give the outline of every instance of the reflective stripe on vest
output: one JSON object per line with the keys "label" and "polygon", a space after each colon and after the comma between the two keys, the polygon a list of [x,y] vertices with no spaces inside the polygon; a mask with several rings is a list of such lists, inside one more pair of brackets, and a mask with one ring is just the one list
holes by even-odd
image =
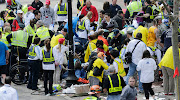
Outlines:
{"label": "reflective stripe on vest", "polygon": [[12,35],[13,39],[11,44],[15,46],[26,47],[27,47],[28,35],[29,34],[25,32],[22,30],[18,30],[20,31],[13,32]]}
{"label": "reflective stripe on vest", "polygon": [[52,46],[49,52],[44,51],[44,49],[42,50],[43,58],[43,63],[46,64],[53,64],[54,62],[54,58],[52,52]]}
{"label": "reflective stripe on vest", "polygon": [[119,82],[119,87],[113,87],[112,81],[110,76],[108,75],[109,80],[110,82],[111,88],[109,88],[109,93],[118,92],[122,91],[121,80],[120,81],[120,76],[117,74]]}
{"label": "reflective stripe on vest", "polygon": [[164,18],[164,14],[161,10],[161,14],[163,20]]}
{"label": "reflective stripe on vest", "polygon": [[[124,47],[121,49],[120,54],[119,54],[119,58],[122,59],[123,56],[125,55],[126,47]],[[125,49],[124,51],[123,54],[122,54],[122,49]],[[122,55],[121,54],[122,54]]]}
{"label": "reflective stripe on vest", "polygon": [[97,97],[91,96],[89,97],[88,97],[82,100],[97,100]]}
{"label": "reflective stripe on vest", "polygon": [[122,58],[121,60],[120,58],[121,62],[120,64],[117,60],[113,60],[118,64],[118,74],[122,77],[126,76],[126,75],[123,65]]}
{"label": "reflective stripe on vest", "polygon": [[84,4],[84,0],[79,0],[81,7],[80,5],[79,10],[81,10]]}
{"label": "reflective stripe on vest", "polygon": [[14,1],[16,0],[12,0],[13,4],[12,2],[13,5],[11,6],[16,6],[18,4]]}
{"label": "reflective stripe on vest", "polygon": [[114,32],[112,32],[107,36],[112,39],[113,39],[114,35]]}
{"label": "reflective stripe on vest", "polygon": [[43,26],[37,29],[37,34],[36,32],[37,36],[41,39],[41,41],[46,39],[49,38],[50,38],[49,31],[49,29]]}
{"label": "reflective stripe on vest", "polygon": [[131,17],[132,16],[134,12],[139,12],[142,6],[142,3],[139,1],[134,1],[130,3],[127,8],[129,10],[130,16]]}
{"label": "reflective stripe on vest", "polygon": [[149,46],[149,47],[153,52],[156,51],[157,48],[152,46]]}
{"label": "reflective stripe on vest", "polygon": [[154,11],[151,6],[147,6],[150,7],[152,11],[152,15],[150,15],[150,19],[154,19],[153,13]]}
{"label": "reflective stripe on vest", "polygon": [[58,5],[58,9],[57,14],[59,16],[66,16],[67,14],[67,3],[64,3],[66,4],[59,6],[61,5]]}
{"label": "reflective stripe on vest", "polygon": [[80,21],[80,25],[78,27],[79,31],[84,31],[85,29],[85,22],[87,19],[88,18],[84,19],[81,23]]}
{"label": "reflective stripe on vest", "polygon": [[37,45],[33,46],[30,46],[29,52],[28,55],[29,58],[34,59],[36,56],[35,48]]}

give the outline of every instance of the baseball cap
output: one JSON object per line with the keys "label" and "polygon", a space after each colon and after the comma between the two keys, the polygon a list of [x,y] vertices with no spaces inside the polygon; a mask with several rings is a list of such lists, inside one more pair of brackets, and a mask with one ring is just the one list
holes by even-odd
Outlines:
{"label": "baseball cap", "polygon": [[34,8],[31,6],[29,6],[28,8],[28,12],[30,10],[36,10],[36,8]]}
{"label": "baseball cap", "polygon": [[44,24],[42,20],[39,20],[38,19],[37,24],[41,26],[41,25],[45,25]]}
{"label": "baseball cap", "polygon": [[117,29],[113,30],[115,36],[120,32],[118,31],[120,30]]}
{"label": "baseball cap", "polygon": [[50,5],[50,0],[46,0],[46,4],[45,2],[46,5]]}
{"label": "baseball cap", "polygon": [[61,44],[64,44],[62,43],[66,40],[63,38],[61,38],[57,41]]}
{"label": "baseball cap", "polygon": [[19,13],[23,13],[23,11],[22,10],[18,10],[17,13],[18,14]]}

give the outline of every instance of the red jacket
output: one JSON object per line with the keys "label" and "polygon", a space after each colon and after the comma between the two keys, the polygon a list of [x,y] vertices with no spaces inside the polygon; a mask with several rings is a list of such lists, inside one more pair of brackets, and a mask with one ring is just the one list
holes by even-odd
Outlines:
{"label": "red jacket", "polygon": [[[91,5],[90,8],[89,12],[90,10],[93,14],[92,19],[91,17],[90,22],[97,21],[98,21],[98,13],[96,8],[95,7]],[[84,14],[82,15],[86,16],[88,12],[87,7],[88,6],[84,6],[82,9],[81,14]]]}

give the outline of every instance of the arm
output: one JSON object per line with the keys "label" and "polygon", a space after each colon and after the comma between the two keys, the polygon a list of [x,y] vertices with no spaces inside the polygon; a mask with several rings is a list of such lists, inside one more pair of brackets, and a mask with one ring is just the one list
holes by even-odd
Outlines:
{"label": "arm", "polygon": [[9,62],[9,52],[10,51],[6,50],[6,64],[10,63]]}
{"label": "arm", "polygon": [[104,69],[107,70],[108,69],[108,65],[102,60],[101,59],[101,64]]}
{"label": "arm", "polygon": [[54,26],[55,22],[55,14],[53,8],[52,10],[52,23]]}
{"label": "arm", "polygon": [[119,27],[116,21],[114,19],[114,26],[115,28],[119,28]]}
{"label": "arm", "polygon": [[88,29],[89,33],[91,29],[90,24],[90,20],[88,18],[86,21],[85,19],[85,25],[87,31]]}
{"label": "arm", "polygon": [[11,44],[12,40],[11,42],[12,34],[9,34],[6,38],[9,44],[10,42]]}
{"label": "arm", "polygon": [[137,71],[140,71],[141,69],[141,65],[142,67],[141,62],[141,60],[140,60],[137,66]]}
{"label": "arm", "polygon": [[121,95],[120,100],[128,100],[126,98],[128,97],[129,93],[127,86],[122,90],[122,91]]}
{"label": "arm", "polygon": [[42,54],[42,51],[40,47],[38,46],[36,46],[35,48],[36,56],[39,58],[37,59],[42,59],[42,55],[41,57]]}
{"label": "arm", "polygon": [[[130,15],[129,10],[127,9],[125,14],[125,18],[128,19],[129,19]],[[129,26],[129,20],[126,20],[126,22]]]}
{"label": "arm", "polygon": [[12,31],[16,31],[16,24],[17,20],[13,20],[12,27]]}
{"label": "arm", "polygon": [[89,44],[85,52],[84,62],[87,62],[89,59],[89,55],[90,53]]}

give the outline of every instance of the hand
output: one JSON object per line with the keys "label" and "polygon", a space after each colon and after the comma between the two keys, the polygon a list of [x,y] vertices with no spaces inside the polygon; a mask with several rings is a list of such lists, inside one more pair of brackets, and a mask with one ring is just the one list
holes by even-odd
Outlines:
{"label": "hand", "polygon": [[9,62],[7,58],[6,60],[6,64],[10,63]]}
{"label": "hand", "polygon": [[60,64],[57,62],[55,62],[55,65],[58,66]]}

